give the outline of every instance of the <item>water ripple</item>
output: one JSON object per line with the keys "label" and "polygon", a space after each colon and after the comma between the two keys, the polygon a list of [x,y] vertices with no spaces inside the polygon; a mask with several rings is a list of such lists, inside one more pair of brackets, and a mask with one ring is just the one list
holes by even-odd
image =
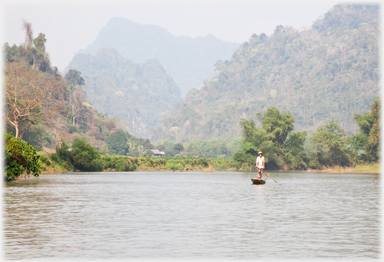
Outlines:
{"label": "water ripple", "polygon": [[122,172],[118,173],[71,173],[60,175],[43,175],[38,179],[30,179],[29,183],[19,182],[8,183],[4,189],[4,249],[6,259],[22,259],[81,258],[85,259],[122,258],[198,258],[265,259],[332,259],[343,260],[380,259],[380,184],[379,175],[367,174],[344,174],[340,175],[296,173],[270,173],[279,183],[268,179],[266,185],[252,185],[250,179],[256,174],[236,172],[201,173],[197,172],[184,173],[162,172]]}

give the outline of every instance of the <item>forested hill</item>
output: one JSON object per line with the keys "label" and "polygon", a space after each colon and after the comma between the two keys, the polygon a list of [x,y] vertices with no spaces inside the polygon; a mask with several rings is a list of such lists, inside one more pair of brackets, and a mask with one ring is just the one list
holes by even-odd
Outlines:
{"label": "forested hill", "polygon": [[200,86],[189,91],[185,98],[163,117],[160,128],[152,133],[152,140],[172,138],[179,142],[195,139],[208,139],[222,137],[234,137],[240,135],[239,122],[240,118],[255,119],[255,113],[264,112],[270,107],[277,107],[280,111],[291,113],[295,118],[295,129],[310,132],[332,120],[339,123],[347,132],[357,132],[358,128],[353,121],[354,114],[368,112],[375,96],[379,96],[379,5],[337,5],[315,22],[309,30],[297,31],[290,27],[277,26],[275,32],[269,37],[264,34],[259,35],[253,34],[250,39],[239,48],[229,60],[216,62],[218,73]]}
{"label": "forested hill", "polygon": [[97,110],[106,114],[110,117],[114,117],[119,118],[122,125],[129,129],[132,134],[139,137],[145,137],[149,128],[157,126],[162,113],[170,109],[175,103],[181,99],[180,89],[156,59],[149,60],[140,65],[135,63],[119,54],[113,47],[99,50],[95,56],[88,54],[77,54],[68,66],[69,69],[75,69],[82,72],[85,82],[86,97],[88,101],[94,105]]}
{"label": "forested hill", "polygon": [[174,36],[166,30],[158,26],[152,25],[141,25],[127,19],[115,17],[111,19],[101,31],[95,41],[88,46],[86,50],[82,50],[79,52],[95,55],[100,49],[104,48],[113,47],[123,56],[136,63],[142,64],[146,61],[154,58],[158,59],[160,63],[171,76],[181,89],[181,94],[184,96],[191,87],[198,87],[203,80],[214,75],[214,65],[218,59],[226,59],[230,57],[240,44],[227,42],[218,39],[212,35],[194,38],[182,36]]}
{"label": "forested hill", "polygon": [[[26,42],[18,46],[4,44],[3,52],[5,60],[4,67],[4,94],[3,98],[4,106],[5,131],[11,133],[17,138],[24,140],[37,149],[50,151],[63,142],[71,144],[77,138],[85,140],[93,146],[98,147],[103,146],[110,135],[121,128],[116,121],[97,111],[84,97],[84,80],[81,76],[81,72],[71,70],[63,77],[58,71],[57,67],[52,67],[45,45],[47,40],[45,34],[41,33],[34,39],[32,35],[32,25],[24,20],[23,27],[26,32]],[[16,154],[22,154],[22,159],[28,155],[27,151],[12,151]],[[22,164],[32,167],[32,162],[24,162],[20,160]],[[16,170],[20,170],[17,164],[12,166]]]}

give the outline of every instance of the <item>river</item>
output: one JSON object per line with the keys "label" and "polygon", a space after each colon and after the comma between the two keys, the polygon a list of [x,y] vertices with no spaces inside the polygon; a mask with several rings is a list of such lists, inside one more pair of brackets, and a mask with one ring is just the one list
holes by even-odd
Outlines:
{"label": "river", "polygon": [[267,178],[266,185],[253,185],[250,179],[257,174],[246,172],[119,172],[85,173],[42,175],[38,178],[6,183],[3,189],[3,246],[5,259],[24,259],[50,262],[54,259],[148,259],[153,258],[202,259],[247,259],[258,260],[297,259],[352,260],[356,261],[377,260],[381,257],[380,244],[381,187],[379,174],[334,174],[295,172],[269,174],[279,183]]}

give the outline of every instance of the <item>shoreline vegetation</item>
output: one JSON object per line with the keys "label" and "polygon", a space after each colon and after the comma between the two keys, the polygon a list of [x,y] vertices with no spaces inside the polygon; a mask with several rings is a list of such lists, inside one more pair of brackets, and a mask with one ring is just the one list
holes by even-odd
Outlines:
{"label": "shoreline vegetation", "polygon": [[311,170],[311,172],[315,172],[332,173],[375,173],[380,174],[381,171],[380,164],[375,163],[375,164],[356,165],[355,167],[339,167],[327,168],[323,170]]}
{"label": "shoreline vegetation", "polygon": [[[100,172],[112,172],[135,171],[170,171],[177,172],[200,171],[205,172],[228,171],[256,172],[255,167],[250,167],[244,164],[240,165],[232,159],[204,158],[165,158],[135,157],[115,155],[104,155],[100,157],[103,164],[103,168]],[[285,171],[290,172],[296,171],[301,172],[324,173],[380,173],[380,164],[374,163],[370,164],[357,165],[353,167],[325,167],[321,169],[293,170],[266,170],[267,172],[276,171],[281,172]],[[59,164],[51,160],[49,165],[47,161],[44,163],[42,174],[59,174],[69,172],[85,172],[78,170],[73,170],[65,168],[65,164]]]}

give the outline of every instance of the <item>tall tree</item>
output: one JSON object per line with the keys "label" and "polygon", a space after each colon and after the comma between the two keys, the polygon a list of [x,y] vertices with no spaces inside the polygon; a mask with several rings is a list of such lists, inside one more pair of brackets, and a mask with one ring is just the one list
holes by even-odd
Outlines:
{"label": "tall tree", "polygon": [[380,128],[380,102],[379,98],[375,98],[374,102],[371,107],[371,112],[368,112],[362,115],[358,114],[355,114],[354,119],[360,127],[360,132],[356,135],[359,143],[361,147],[365,149],[368,155],[370,160],[377,161],[379,157]]}
{"label": "tall tree", "polygon": [[276,143],[283,144],[286,139],[288,135],[294,128],[293,124],[295,119],[291,114],[287,113],[281,113],[277,108],[271,107],[273,108],[268,108],[264,115],[258,113],[257,115],[262,123],[263,129],[272,135],[272,141]]}
{"label": "tall tree", "polygon": [[316,157],[318,162],[323,165],[328,166],[333,166],[338,165],[345,166],[350,164],[350,160],[348,154],[348,150],[347,139],[345,131],[340,127],[338,123],[332,121],[318,128],[316,132],[313,133],[310,139],[313,144],[312,151]]}
{"label": "tall tree", "polygon": [[23,20],[23,28],[25,31],[25,48],[26,48],[32,45],[33,41],[32,42],[33,37],[33,33],[31,23],[30,23],[25,20]]}
{"label": "tall tree", "polygon": [[83,117],[83,116],[86,111],[86,110],[83,104],[86,100],[85,99],[85,90],[80,86],[85,85],[85,81],[84,80],[81,76],[81,72],[73,69],[70,69],[67,73],[64,78],[69,85],[68,88],[70,92],[69,102],[72,110],[72,124],[76,126],[76,119],[79,118]]}
{"label": "tall tree", "polygon": [[262,151],[268,164],[268,168],[274,169],[291,168],[301,169],[306,167],[303,159],[306,155],[301,153],[304,151],[303,146],[305,138],[305,133],[296,132],[290,136],[288,136],[293,129],[294,117],[288,113],[281,113],[277,108],[271,107],[273,108],[268,108],[264,114],[260,113],[256,114],[263,128],[257,128],[254,120],[241,119],[240,124],[243,139],[242,146],[242,150],[234,154],[234,159],[239,162],[246,162],[250,163],[255,161],[258,151]]}
{"label": "tall tree", "polygon": [[22,65],[17,63],[7,63],[5,73],[6,90],[5,91],[5,118],[15,129],[15,137],[18,138],[22,135],[21,125],[28,126],[29,124],[46,123],[57,115],[61,105],[60,102],[56,98],[58,89],[57,87],[57,83],[50,75],[40,74],[37,70],[29,69]]}

